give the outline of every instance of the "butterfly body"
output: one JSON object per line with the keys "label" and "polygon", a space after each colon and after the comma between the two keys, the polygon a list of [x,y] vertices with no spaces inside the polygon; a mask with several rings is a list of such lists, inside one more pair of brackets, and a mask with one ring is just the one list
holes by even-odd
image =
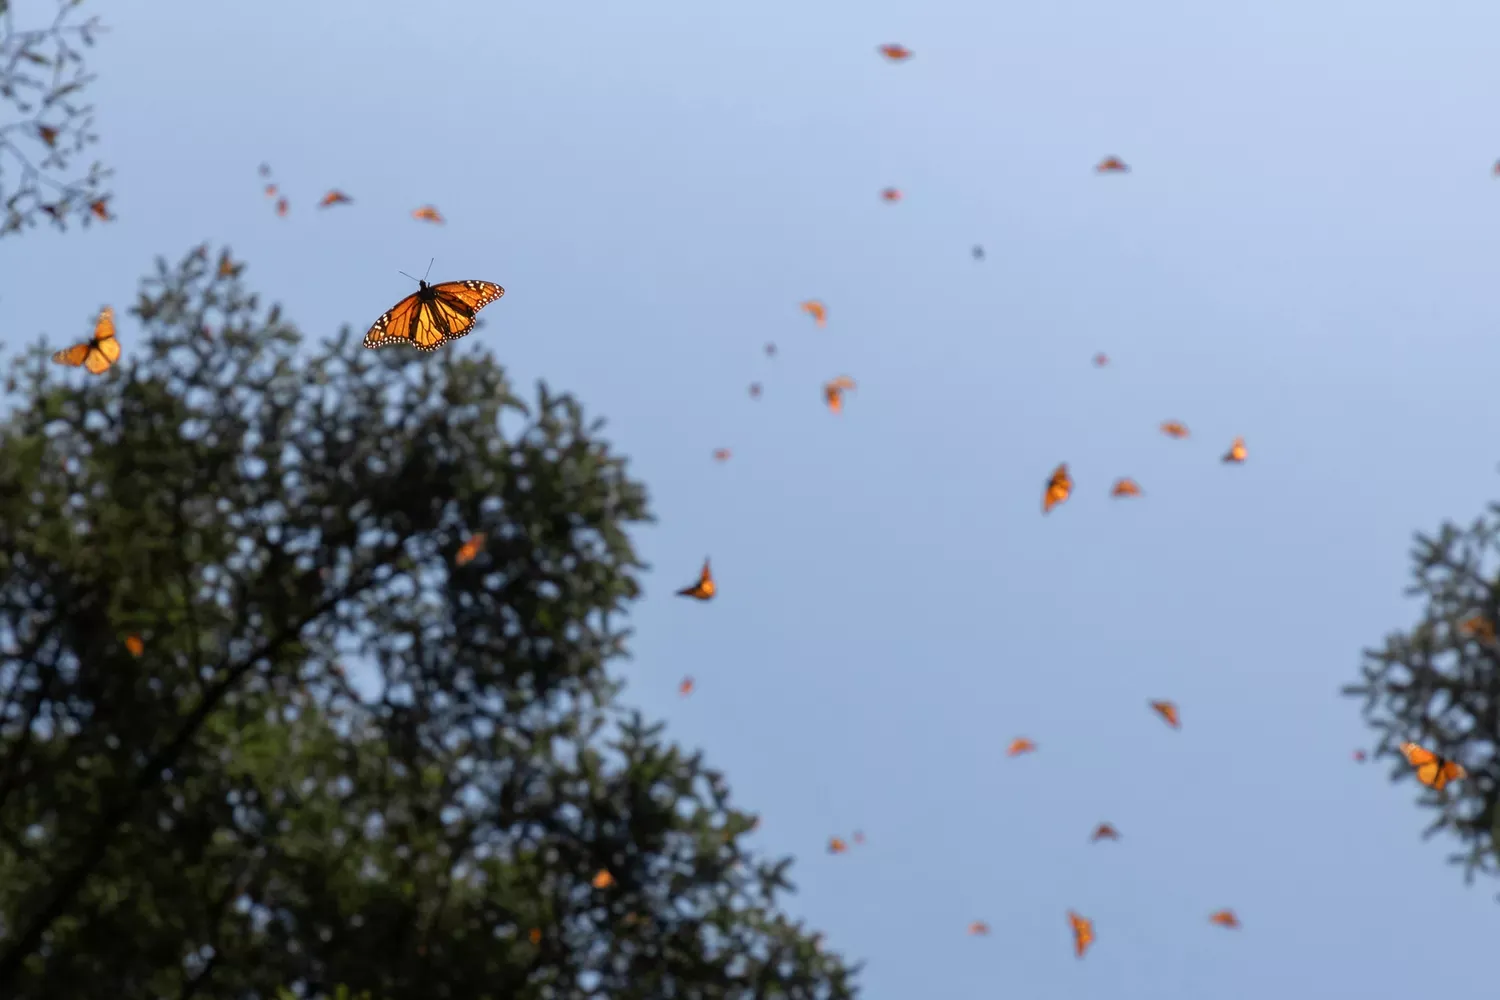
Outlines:
{"label": "butterfly body", "polygon": [[419,281],[419,290],[403,299],[377,319],[364,338],[364,347],[378,348],[394,344],[403,344],[421,351],[432,351],[471,332],[480,309],[504,296],[504,289],[497,284],[476,280],[463,280],[430,285],[425,281]]}

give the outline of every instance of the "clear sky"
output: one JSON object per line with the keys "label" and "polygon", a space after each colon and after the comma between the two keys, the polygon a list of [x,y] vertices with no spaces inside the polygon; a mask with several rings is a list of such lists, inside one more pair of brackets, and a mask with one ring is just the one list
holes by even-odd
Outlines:
{"label": "clear sky", "polygon": [[[0,341],[71,343],[106,302],[124,313],[154,256],[227,241],[251,266],[245,277],[314,337],[370,324],[436,256],[433,279],[484,278],[507,287],[481,335],[527,395],[538,378],[579,395],[651,489],[659,524],[637,537],[651,564],[625,696],[726,772],[739,805],[763,813],[760,844],[799,857],[791,906],[866,968],[868,1000],[1458,996],[1493,986],[1500,923],[1494,883],[1466,890],[1442,840],[1422,842],[1416,786],[1350,760],[1367,735],[1341,685],[1355,680],[1361,651],[1417,614],[1405,598],[1411,532],[1475,516],[1496,492],[1500,304],[1496,300],[1500,6],[1464,0],[1421,9],[1387,0],[1002,4],[977,0],[561,4],[155,0],[101,11],[114,27],[96,56],[102,153],[117,169],[114,226],[0,241]],[[1076,495],[1044,519],[1041,487],[1058,461],[1071,463]],[[722,593],[711,605],[673,598],[711,553]],[[1098,940],[1083,963],[1073,958],[1065,912],[1093,917]],[[822,408],[820,384],[841,373],[859,381],[841,417]],[[293,201],[285,220],[259,192],[263,159]],[[1176,700],[1184,725],[1174,733],[1146,708],[1152,697]],[[869,843],[831,858],[825,840],[858,828]],[[1096,176],[1092,165],[1113,153],[1133,166],[1128,176]],[[796,309],[810,296],[828,303],[825,331]],[[1136,477],[1145,496],[1111,501],[1111,481]],[[1235,435],[1247,437],[1247,465],[1217,461]],[[436,228],[407,214],[430,201],[450,220]],[[1122,830],[1120,843],[1086,843],[1104,818]],[[355,203],[318,212],[316,198],[335,186]],[[1206,923],[1226,905],[1244,921],[1238,933]],[[887,41],[916,52],[898,66],[875,53]],[[1003,750],[1019,734],[1041,747],[1014,761]],[[1174,442],[1155,429],[1172,417],[1192,434]],[[21,20],[51,6],[20,0]]]}

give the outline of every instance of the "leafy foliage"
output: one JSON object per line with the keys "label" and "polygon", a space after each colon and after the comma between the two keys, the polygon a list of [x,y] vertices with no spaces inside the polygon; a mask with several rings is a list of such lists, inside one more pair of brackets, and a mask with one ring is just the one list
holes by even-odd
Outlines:
{"label": "leafy foliage", "polygon": [[1418,535],[1413,555],[1415,583],[1407,593],[1426,599],[1423,617],[1410,631],[1388,635],[1383,649],[1366,651],[1362,683],[1344,688],[1344,694],[1365,698],[1364,714],[1381,737],[1375,754],[1396,759],[1395,780],[1415,780],[1398,747],[1411,740],[1458,761],[1469,775],[1439,793],[1423,788],[1421,803],[1437,813],[1426,835],[1449,829],[1465,848],[1449,859],[1464,866],[1467,881],[1478,871],[1500,875],[1500,696],[1500,646],[1495,639],[1500,616],[1500,504],[1467,529],[1445,524],[1435,539]]}
{"label": "leafy foliage", "polygon": [[[626,529],[648,519],[645,495],[573,400],[541,388],[533,407],[520,402],[488,356],[359,351],[348,331],[314,349],[243,287],[237,269],[200,247],[173,268],[162,262],[134,310],[145,336],[121,328],[125,358],[104,377],[60,374],[41,347],[17,364],[21,403],[0,431],[0,995],[17,1000],[97,995],[237,999],[371,994],[377,1000],[616,997],[850,998],[852,973],[776,907],[790,861],[758,859],[742,842],[755,820],[732,806],[722,777],[617,704],[607,666],[625,654],[621,612],[636,595],[639,564]],[[488,542],[472,563],[453,564],[460,545],[481,530]]]}
{"label": "leafy foliage", "polygon": [[98,140],[93,130],[93,108],[80,100],[94,77],[86,68],[83,49],[91,47],[102,30],[98,19],[77,20],[76,9],[83,0],[58,0],[56,16],[50,26],[27,29],[17,29],[8,0],[0,0],[0,116],[0,199],[3,203],[0,238],[35,226],[44,215],[61,230],[76,219],[86,227],[93,221],[110,220],[109,197],[103,186],[110,173],[96,160],[81,174],[72,167],[75,159]]}

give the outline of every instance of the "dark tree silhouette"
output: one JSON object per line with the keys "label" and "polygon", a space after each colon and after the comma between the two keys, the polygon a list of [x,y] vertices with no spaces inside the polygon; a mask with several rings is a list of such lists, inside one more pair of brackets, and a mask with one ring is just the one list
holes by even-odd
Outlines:
{"label": "dark tree silhouette", "polygon": [[0,0],[0,238],[34,227],[44,217],[64,231],[72,220],[84,225],[113,218],[104,185],[110,173],[97,160],[81,173],[74,164],[96,140],[91,107],[82,100],[94,76],[87,71],[83,50],[92,46],[102,29],[97,18],[80,19],[76,12],[83,0],[59,0],[52,24],[18,28],[8,0]]}
{"label": "dark tree silhouette", "polygon": [[1469,882],[1477,872],[1500,875],[1500,681],[1500,648],[1495,637],[1500,618],[1500,505],[1466,529],[1445,523],[1435,538],[1418,535],[1413,555],[1415,583],[1407,592],[1424,600],[1423,618],[1408,631],[1389,634],[1382,649],[1366,651],[1362,683],[1344,688],[1344,694],[1364,698],[1364,715],[1380,737],[1375,753],[1393,760],[1393,779],[1415,781],[1413,771],[1397,749],[1403,741],[1417,742],[1462,764],[1469,775],[1438,793],[1421,787],[1421,805],[1436,812],[1427,836],[1448,829],[1462,847],[1449,860],[1464,867]]}
{"label": "dark tree silhouette", "polygon": [[[0,426],[0,995],[12,1000],[205,998],[243,1000],[369,993],[376,1000],[479,1000],[853,997],[852,972],[776,908],[790,861],[758,858],[743,843],[754,817],[731,807],[723,778],[619,704],[606,668],[625,654],[620,614],[638,590],[629,526],[648,520],[645,495],[573,400],[541,389],[533,406],[522,405],[478,340],[434,354],[362,351],[348,329],[315,349],[243,288],[237,268],[200,247],[174,268],[162,263],[121,330],[122,361],[99,378],[47,364],[48,344],[17,361],[12,415]],[[456,565],[459,547],[478,531],[487,539],[472,562]]]}

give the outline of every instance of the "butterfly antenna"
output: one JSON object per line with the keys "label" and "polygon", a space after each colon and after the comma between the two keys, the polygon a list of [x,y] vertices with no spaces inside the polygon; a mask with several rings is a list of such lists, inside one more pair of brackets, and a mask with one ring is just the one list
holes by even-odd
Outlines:
{"label": "butterfly antenna", "polygon": [[435,258],[431,258],[429,263],[429,267],[426,274],[423,280],[425,281],[427,276],[430,276],[430,272],[434,262],[435,262]]}
{"label": "butterfly antenna", "polygon": [[419,280],[410,275],[403,271],[399,271],[397,272],[407,277],[412,280]]}

